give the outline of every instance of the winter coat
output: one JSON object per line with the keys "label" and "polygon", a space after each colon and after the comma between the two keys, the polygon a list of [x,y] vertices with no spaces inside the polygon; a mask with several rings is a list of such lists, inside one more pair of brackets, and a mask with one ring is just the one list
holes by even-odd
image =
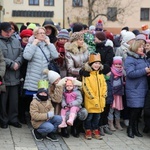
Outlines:
{"label": "winter coat", "polygon": [[38,100],[38,99],[34,94],[34,97],[30,104],[30,111],[31,119],[31,123],[33,127],[33,128],[37,129],[40,125],[46,121],[47,121],[48,117],[47,118],[47,113],[50,111],[54,111],[54,109],[51,103],[51,100],[50,99],[46,101],[42,101]]}
{"label": "winter coat", "polygon": [[7,91],[6,90],[5,83],[4,84],[4,79],[3,79],[6,69],[6,65],[3,55],[1,48],[0,50],[0,76],[2,84],[0,86],[0,93],[3,92]]}
{"label": "winter coat", "polygon": [[126,85],[125,89],[126,93],[127,106],[133,108],[139,108],[144,106],[145,97],[148,89],[147,78],[147,74],[145,70],[146,67],[150,66],[149,62],[145,59],[140,57],[139,55],[133,52],[129,51],[128,50],[128,55],[125,61],[126,80]]}
{"label": "winter coat", "polygon": [[72,92],[67,92],[65,89],[65,92],[63,94],[62,103],[61,104],[62,108],[63,108],[68,105],[72,107],[73,106],[78,106],[76,107],[82,108],[81,105],[83,101],[83,98],[80,90],[76,87],[75,87]]}
{"label": "winter coat", "polygon": [[87,45],[84,43],[82,47],[80,48],[79,49],[76,41],[71,43],[69,42],[68,41],[65,45],[66,54],[65,56],[67,71],[67,76],[70,76],[77,77],[77,79],[81,80],[79,75],[79,71],[88,60],[89,55],[89,51],[87,49]]}
{"label": "winter coat", "polygon": [[104,65],[105,64],[109,65],[110,68],[112,65],[114,55],[113,48],[110,46],[105,46],[105,42],[100,42],[102,43],[96,43],[96,53],[100,53],[101,57],[101,63]]}
{"label": "winter coat", "polygon": [[[6,38],[2,36],[0,36],[0,47],[3,53],[4,58],[6,63],[6,71],[4,77],[5,85],[7,86],[11,86],[18,85],[20,82],[20,65],[21,67],[23,59],[22,54],[22,48],[19,40],[15,38],[11,37],[10,38]],[[16,70],[13,69],[14,63],[17,63],[19,66],[19,68]]]}
{"label": "winter coat", "polygon": [[[43,74],[43,70],[47,68],[48,68],[49,61],[48,63],[44,55],[41,50],[42,48],[43,51],[49,60],[52,59],[58,58],[58,53],[54,45],[52,44],[47,45],[45,42],[41,42],[36,45],[32,45],[34,38],[32,35],[29,40],[31,40],[30,41],[25,48],[23,54],[24,59],[28,60],[28,64],[27,69],[25,80],[24,87],[24,89],[26,89],[30,91],[37,91],[37,84],[40,79],[48,79],[47,75],[45,74]],[[39,47],[41,47],[41,49],[40,49]]]}
{"label": "winter coat", "polygon": [[[87,66],[84,68],[87,70],[85,71],[90,71],[90,76],[88,77],[82,77],[82,86],[84,94],[84,105],[88,112],[89,113],[100,113],[104,111],[105,104],[106,102],[105,98],[106,98],[107,91],[107,87],[105,79],[103,74],[100,74],[99,71],[93,71],[91,67],[86,64]],[[87,67],[90,69],[86,69]]]}

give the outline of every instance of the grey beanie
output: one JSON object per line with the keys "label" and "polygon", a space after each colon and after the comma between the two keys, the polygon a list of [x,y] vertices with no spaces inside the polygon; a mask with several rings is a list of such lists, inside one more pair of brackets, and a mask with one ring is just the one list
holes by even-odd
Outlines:
{"label": "grey beanie", "polygon": [[69,40],[70,36],[69,38],[69,32],[65,29],[64,29],[60,30],[60,32],[58,34],[57,38],[60,39],[58,38],[63,38]]}

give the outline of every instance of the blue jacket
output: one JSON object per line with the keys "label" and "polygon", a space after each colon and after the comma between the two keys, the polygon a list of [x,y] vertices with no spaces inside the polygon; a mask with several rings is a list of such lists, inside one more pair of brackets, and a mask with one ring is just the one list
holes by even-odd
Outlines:
{"label": "blue jacket", "polygon": [[127,106],[133,108],[139,108],[144,106],[145,97],[148,89],[147,78],[147,74],[145,70],[146,67],[150,66],[149,62],[144,58],[140,57],[139,55],[135,53],[130,51],[130,53],[128,50],[128,55],[125,61],[126,79],[126,87],[125,85],[126,94]]}

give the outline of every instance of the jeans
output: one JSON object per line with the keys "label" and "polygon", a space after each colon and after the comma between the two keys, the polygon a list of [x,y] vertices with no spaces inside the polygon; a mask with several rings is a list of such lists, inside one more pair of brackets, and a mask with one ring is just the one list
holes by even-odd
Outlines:
{"label": "jeans", "polygon": [[110,108],[108,116],[109,121],[110,120],[114,120],[114,115],[115,117],[115,119],[119,120],[120,118],[120,110],[115,109],[111,108]]}
{"label": "jeans", "polygon": [[99,128],[99,127],[100,113],[89,113],[85,121],[84,122],[84,128],[87,129],[94,130]]}
{"label": "jeans", "polygon": [[54,117],[45,122],[41,124],[37,130],[39,133],[43,134],[47,134],[51,132],[56,132],[56,131],[58,127],[58,125],[60,125],[62,121],[62,117],[58,115],[55,115]]}

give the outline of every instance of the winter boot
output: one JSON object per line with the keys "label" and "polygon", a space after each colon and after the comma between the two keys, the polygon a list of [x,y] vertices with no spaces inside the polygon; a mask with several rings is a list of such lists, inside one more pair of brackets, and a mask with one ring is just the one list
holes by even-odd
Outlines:
{"label": "winter boot", "polygon": [[92,138],[92,133],[90,129],[86,129],[88,130],[85,130],[85,137],[87,140],[91,140]]}
{"label": "winter boot", "polygon": [[69,138],[69,135],[67,127],[63,128],[61,128],[61,136],[66,137],[64,138]]}
{"label": "winter boot", "polygon": [[67,124],[71,126],[73,126],[73,123],[76,117],[76,114],[74,113],[70,113],[69,118],[67,121]]}
{"label": "winter boot", "polygon": [[118,130],[122,131],[123,129],[120,124],[120,119],[115,119],[116,127]]}
{"label": "winter boot", "polygon": [[66,121],[66,116],[62,116],[62,123],[57,127],[62,128],[68,127],[67,126]]}
{"label": "winter boot", "polygon": [[129,125],[127,128],[127,133],[128,137],[133,138],[134,138],[133,129],[132,131],[132,126]]}
{"label": "winter boot", "polygon": [[93,130],[92,134],[93,132],[93,136],[92,137],[99,140],[102,140],[102,137],[100,136],[100,132],[97,128],[96,130]]}
{"label": "winter boot", "polygon": [[104,130],[104,126],[100,126],[99,128],[101,137],[102,136],[105,136]]}
{"label": "winter boot", "polygon": [[135,121],[134,125],[133,126],[133,131],[134,135],[138,136],[139,137],[143,137],[143,135],[139,132],[138,125],[138,121]]}
{"label": "winter boot", "polygon": [[109,129],[112,131],[116,131],[116,128],[114,127],[113,120],[108,120]]}
{"label": "winter boot", "polygon": [[111,135],[112,135],[112,133],[108,127],[108,125],[104,125],[103,127],[104,133]]}

